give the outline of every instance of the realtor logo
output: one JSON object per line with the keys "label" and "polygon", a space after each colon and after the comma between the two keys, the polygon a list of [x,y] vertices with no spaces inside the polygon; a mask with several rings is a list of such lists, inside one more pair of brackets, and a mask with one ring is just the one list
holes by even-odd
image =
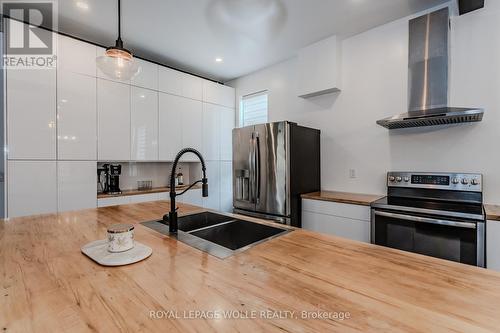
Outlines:
{"label": "realtor logo", "polygon": [[3,25],[5,32],[6,39],[4,57],[4,65],[9,68],[31,69],[40,68],[54,68],[56,59],[55,50],[55,34],[50,31],[55,29],[55,21],[57,17],[54,12],[58,5],[53,1],[27,1],[2,1],[2,11],[4,20]]}

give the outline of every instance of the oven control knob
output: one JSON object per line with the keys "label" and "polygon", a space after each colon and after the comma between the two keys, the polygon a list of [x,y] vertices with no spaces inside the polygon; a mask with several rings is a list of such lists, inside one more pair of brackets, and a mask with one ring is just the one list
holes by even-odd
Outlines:
{"label": "oven control knob", "polygon": [[478,185],[479,183],[477,179],[472,179],[471,182],[472,185]]}
{"label": "oven control knob", "polygon": [[407,175],[405,178],[404,176],[404,181],[407,182],[411,181],[410,180],[410,179]]}
{"label": "oven control knob", "polygon": [[459,179],[457,178],[453,178],[452,181],[453,184],[458,184],[459,183]]}
{"label": "oven control knob", "polygon": [[389,180],[390,182],[394,182],[396,178],[393,176],[389,176]]}
{"label": "oven control knob", "polygon": [[463,185],[467,185],[469,182],[467,178],[463,178],[461,182]]}
{"label": "oven control knob", "polygon": [[396,176],[396,181],[399,182],[403,181],[402,180],[402,177],[398,176],[397,178]]}

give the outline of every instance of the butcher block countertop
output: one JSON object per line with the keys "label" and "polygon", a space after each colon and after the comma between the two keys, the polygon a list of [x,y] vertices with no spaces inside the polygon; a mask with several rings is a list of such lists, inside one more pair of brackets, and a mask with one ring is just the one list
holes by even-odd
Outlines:
{"label": "butcher block countertop", "polygon": [[[137,189],[125,190],[120,193],[113,194],[109,194],[101,193],[97,194],[97,198],[100,199],[118,197],[129,196],[149,194],[169,192],[170,191],[170,187],[156,187],[154,188],[142,190]],[[188,185],[179,185],[181,186],[176,186],[176,192],[178,193],[188,188],[190,186]],[[192,189],[197,189],[202,187],[198,185],[196,185],[192,187]]]}
{"label": "butcher block countertop", "polygon": [[[121,267],[102,267],[80,253],[80,247],[91,241],[104,238],[107,225],[115,223],[136,223],[160,218],[168,209],[168,202],[160,201],[0,221],[0,332],[408,332],[498,332],[500,325],[500,274],[484,269],[302,230],[296,230],[221,260],[138,224],[135,229],[136,240],[153,248],[153,255],[143,262]],[[202,211],[197,207],[179,204],[179,214]]]}
{"label": "butcher block countertop", "polygon": [[487,220],[498,221],[500,221],[500,205],[486,204],[484,206]]}
{"label": "butcher block countertop", "polygon": [[301,195],[302,199],[307,199],[325,201],[344,203],[369,206],[372,202],[377,200],[383,197],[385,195],[377,195],[356,193],[333,191],[321,191],[319,192],[315,192]]}

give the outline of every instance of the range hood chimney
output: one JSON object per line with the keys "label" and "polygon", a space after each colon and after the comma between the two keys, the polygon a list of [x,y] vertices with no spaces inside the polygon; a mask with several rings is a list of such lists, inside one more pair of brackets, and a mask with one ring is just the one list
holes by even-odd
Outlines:
{"label": "range hood chimney", "polygon": [[390,129],[439,125],[481,121],[484,110],[475,108],[464,108],[450,107],[448,103],[449,56],[449,10],[447,7],[409,21],[409,39],[408,112],[402,114],[377,121],[377,124]]}

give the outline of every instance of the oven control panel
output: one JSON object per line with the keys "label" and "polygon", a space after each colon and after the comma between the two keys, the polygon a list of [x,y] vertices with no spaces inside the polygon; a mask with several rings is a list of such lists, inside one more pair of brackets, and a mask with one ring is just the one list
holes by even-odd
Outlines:
{"label": "oven control panel", "polygon": [[387,183],[388,187],[426,188],[433,189],[438,189],[462,191],[481,192],[482,190],[482,174],[464,173],[436,173],[414,172],[388,172],[387,177]]}

